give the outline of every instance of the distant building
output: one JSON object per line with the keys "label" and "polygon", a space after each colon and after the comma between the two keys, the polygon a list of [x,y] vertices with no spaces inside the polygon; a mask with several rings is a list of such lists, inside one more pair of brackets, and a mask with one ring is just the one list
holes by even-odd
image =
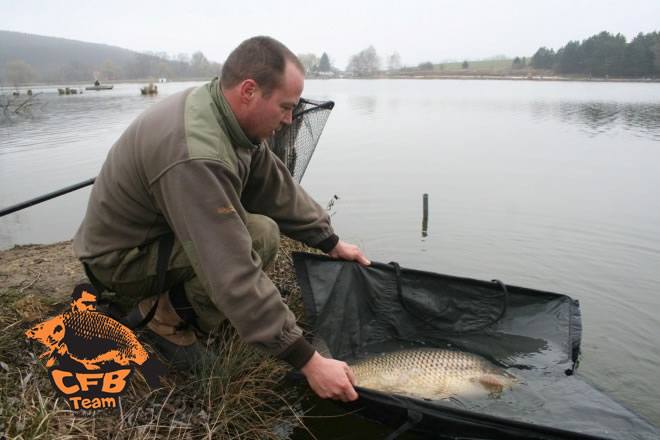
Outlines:
{"label": "distant building", "polygon": [[163,78],[159,78],[158,81],[160,83],[165,83],[167,82],[167,78],[161,77]]}

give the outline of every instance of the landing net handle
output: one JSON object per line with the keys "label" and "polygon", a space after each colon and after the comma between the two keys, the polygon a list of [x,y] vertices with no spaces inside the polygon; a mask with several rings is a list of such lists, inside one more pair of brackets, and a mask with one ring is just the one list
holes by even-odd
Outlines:
{"label": "landing net handle", "polygon": [[[291,125],[285,127],[269,139],[268,143],[273,151],[285,164],[293,177],[300,182],[312,156],[329,115],[334,106],[334,101],[315,101],[301,98],[293,113],[293,121]],[[96,177],[75,184],[8,207],[0,210],[1,217],[93,184]]]}

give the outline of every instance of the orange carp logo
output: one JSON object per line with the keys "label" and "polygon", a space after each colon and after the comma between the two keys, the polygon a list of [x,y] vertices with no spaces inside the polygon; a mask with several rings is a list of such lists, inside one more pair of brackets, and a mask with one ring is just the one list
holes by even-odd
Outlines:
{"label": "orange carp logo", "polygon": [[[37,325],[26,332],[27,337],[38,341],[49,349],[40,357],[48,357],[46,364],[52,384],[58,392],[67,398],[74,410],[93,410],[117,407],[117,399],[127,389],[135,364],[139,367],[149,386],[153,388],[159,386],[159,379],[166,371],[161,362],[149,355],[131,330],[110,317],[98,312],[96,308],[96,291],[90,284],[80,284],[74,290],[72,296],[71,309]],[[57,359],[59,366],[53,367]]]}

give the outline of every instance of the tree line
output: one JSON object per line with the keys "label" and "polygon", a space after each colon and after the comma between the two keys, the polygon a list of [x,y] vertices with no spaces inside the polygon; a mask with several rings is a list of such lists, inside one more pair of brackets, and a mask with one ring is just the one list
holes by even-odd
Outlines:
{"label": "tree line", "polygon": [[[351,56],[346,71],[357,76],[370,76],[375,74],[381,69],[381,59],[378,55],[373,45]],[[310,76],[336,76],[342,71],[335,67],[325,51],[320,58],[313,53],[297,54],[306,70],[306,74]],[[399,55],[395,53],[388,61],[395,64],[400,68],[400,59]]]}
{"label": "tree line", "polygon": [[531,59],[532,67],[542,69],[552,69],[553,72],[563,74],[574,74],[598,77],[656,77],[660,75],[660,35],[657,31],[645,34],[640,32],[633,40],[628,43],[625,36],[620,34],[614,35],[604,31],[581,41],[570,41],[556,52],[546,47],[540,47]]}
{"label": "tree line", "polygon": [[221,75],[222,64],[209,60],[200,50],[191,55],[185,54],[179,54],[175,56],[170,56],[165,53],[152,52],[136,53],[133,58],[120,65],[113,60],[107,59],[100,65],[94,66],[77,61],[69,61],[54,72],[39,72],[28,63],[21,59],[9,60],[4,67],[4,80],[5,84],[15,87],[39,81],[52,82],[92,82],[97,79],[101,81],[109,81],[156,78],[180,79],[209,78]]}
{"label": "tree line", "polygon": [[[600,77],[660,77],[660,33],[656,31],[646,34],[640,33],[629,43],[622,34],[614,35],[604,31],[582,41],[571,41],[557,51],[542,46],[530,59],[526,57],[514,57],[510,70],[519,70],[528,68],[549,69],[556,73]],[[347,73],[360,77],[374,76],[382,72],[383,62],[373,45],[351,56],[346,69]],[[313,54],[298,54],[309,74],[320,76],[320,72],[333,72],[337,74],[340,70],[332,67],[325,52],[321,58]],[[416,70],[420,71],[443,70],[443,64],[435,64],[429,61],[420,63],[415,67],[402,66],[400,55],[395,52],[385,58],[385,68],[391,72],[402,70]],[[470,65],[466,59],[461,64],[461,69],[469,69]]]}
{"label": "tree line", "polygon": [[305,68],[306,74],[310,74],[313,76],[327,74],[334,74],[337,70],[331,65],[333,64],[326,52],[324,52],[320,58],[315,54],[311,53],[298,54],[297,56]]}
{"label": "tree line", "polygon": [[[660,77],[660,33],[656,31],[646,34],[640,33],[629,43],[621,33],[614,35],[604,31],[582,41],[571,41],[556,51],[541,46],[528,62],[526,57],[516,57],[511,66],[512,70],[530,67],[537,69],[549,69],[556,73],[598,77]],[[99,66],[74,60],[61,65],[56,71],[39,72],[23,59],[9,60],[4,67],[4,84],[18,86],[38,81],[57,82],[82,82],[97,79],[101,81],[133,80],[164,77],[170,79],[201,79],[221,75],[222,64],[210,60],[199,50],[190,56],[186,54],[171,56],[162,52],[152,52],[134,53],[122,62],[107,58]],[[351,56],[346,69],[347,73],[360,77],[371,77],[381,72],[383,61],[372,45]],[[320,57],[311,53],[298,55],[309,76],[336,76],[342,71],[334,67],[331,59],[325,51]],[[396,52],[385,58],[385,68],[391,72],[403,69],[400,56]],[[415,70],[443,70],[443,64],[436,65],[429,61],[418,65]],[[469,68],[468,62],[464,61],[461,66],[464,70]]]}

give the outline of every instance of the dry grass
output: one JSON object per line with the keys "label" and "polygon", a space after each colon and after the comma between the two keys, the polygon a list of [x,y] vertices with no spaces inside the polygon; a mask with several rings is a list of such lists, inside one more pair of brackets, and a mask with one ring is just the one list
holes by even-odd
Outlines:
{"label": "dry grass", "polygon": [[[51,385],[45,363],[39,356],[46,349],[40,344],[26,340],[25,331],[31,326],[66,309],[70,305],[61,301],[55,303],[50,296],[26,294],[17,287],[0,290],[0,438],[21,439],[75,438],[104,439],[200,439],[204,438],[225,439],[284,438],[296,427],[304,427],[300,402],[302,395],[282,385],[288,366],[241,342],[233,328],[227,325],[208,344],[217,354],[215,363],[199,375],[171,372],[162,382],[161,389],[150,390],[139,371],[135,372],[129,389],[120,399],[120,406],[112,412],[105,410],[87,414],[73,411],[66,400],[58,396]],[[302,317],[302,303],[291,261],[290,251],[304,249],[301,245],[284,239],[280,254],[268,273],[283,293],[287,302],[297,316]]]}

